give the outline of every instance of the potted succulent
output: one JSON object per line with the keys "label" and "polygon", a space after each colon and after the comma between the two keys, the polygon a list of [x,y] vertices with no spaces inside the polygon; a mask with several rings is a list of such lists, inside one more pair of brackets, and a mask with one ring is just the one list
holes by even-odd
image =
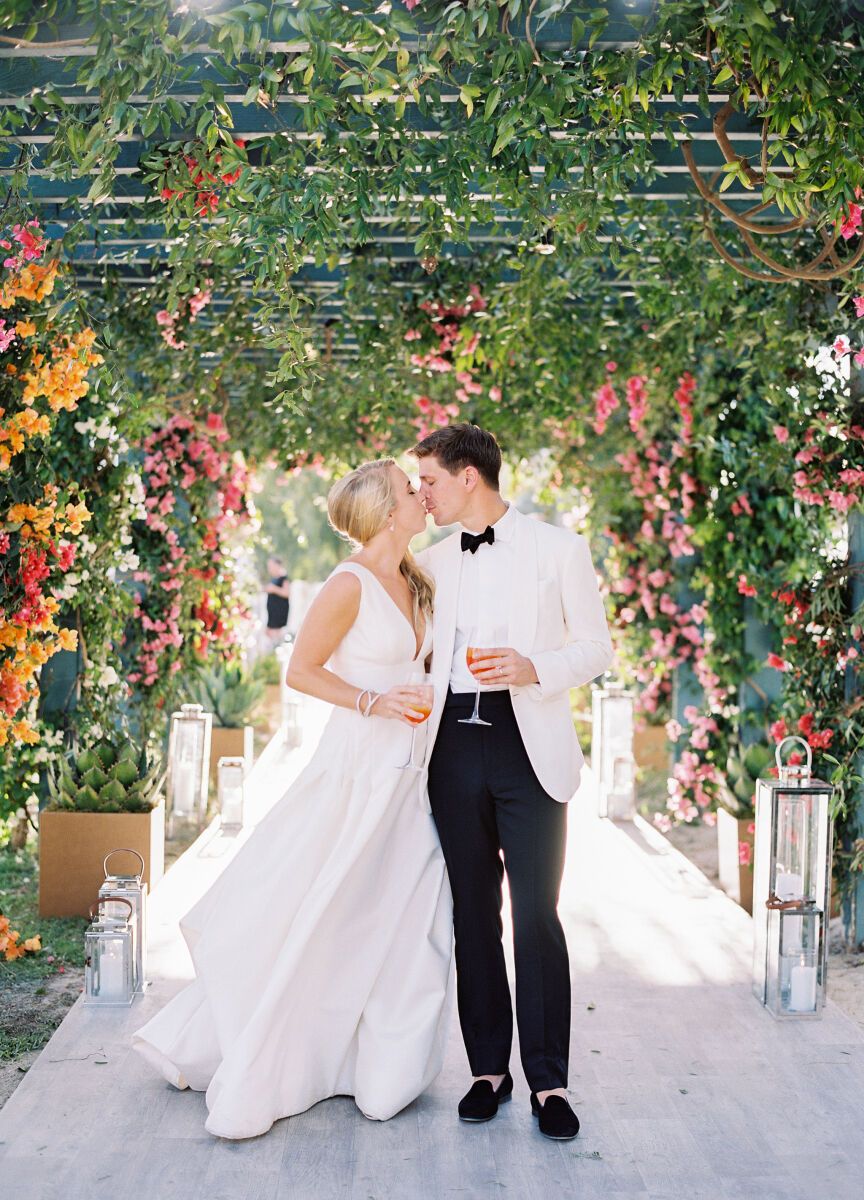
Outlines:
{"label": "potted succulent", "polygon": [[739,742],[733,746],[727,758],[725,778],[721,781],[720,804],[717,814],[718,874],[722,888],[748,912],[752,913],[753,881],[753,848],[755,829],[755,794],[757,781],[773,762],[773,750],[763,743],[755,743],[746,748]]}
{"label": "potted succulent", "polygon": [[219,668],[201,670],[195,700],[213,715],[210,767],[211,774],[215,772],[218,759],[223,756],[241,756],[246,759],[247,769],[252,766],[253,748],[253,728],[248,722],[249,715],[264,694],[264,684],[245,672],[242,667],[226,665]]}
{"label": "potted succulent", "polygon": [[162,789],[164,775],[159,762],[153,760],[144,747],[138,747],[125,731],[115,731],[82,748],[76,747],[48,769],[49,804],[39,814],[39,853],[40,865],[39,910],[41,916],[87,916],[104,876],[103,859],[111,851],[123,847],[139,852],[144,860],[144,878],[151,890],[164,873],[164,843],[165,813]]}

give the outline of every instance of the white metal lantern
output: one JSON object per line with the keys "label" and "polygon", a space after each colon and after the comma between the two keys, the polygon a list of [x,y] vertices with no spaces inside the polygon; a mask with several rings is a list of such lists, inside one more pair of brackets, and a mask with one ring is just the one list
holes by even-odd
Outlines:
{"label": "white metal lantern", "polygon": [[171,714],[167,779],[168,808],[172,821],[201,823],[206,815],[207,804],[212,714],[205,712],[200,704],[182,704],[180,711]]}
{"label": "white metal lantern", "polygon": [[[105,857],[103,864],[105,879],[98,894],[102,912],[107,916],[117,919],[124,918],[124,906],[127,902],[132,908],[131,924],[133,936],[133,987],[136,992],[144,990],[147,985],[146,974],[146,945],[147,937],[146,926],[147,884],[143,880],[145,865],[143,857],[134,849],[118,848]],[[108,863],[113,856],[124,853],[134,855],[140,862],[140,874],[109,874]]]}
{"label": "white metal lantern", "polygon": [[218,798],[222,829],[239,831],[244,824],[245,778],[245,759],[241,757],[224,756],[219,758],[217,766]]}
{"label": "white metal lantern", "polygon": [[288,749],[295,749],[302,744],[303,731],[302,726],[302,697],[287,684],[287,672],[293,649],[293,642],[284,642],[276,649],[276,655],[279,662],[280,680],[281,725],[284,742]]}
{"label": "white metal lantern", "polygon": [[130,1005],[135,995],[134,981],[133,906],[129,900],[116,898],[111,903],[118,909],[128,908],[128,915],[112,916],[102,910],[106,902],[100,900],[90,908],[91,923],[85,933],[84,1003],[111,1006]]}
{"label": "white metal lantern", "polygon": [[[827,971],[827,924],[829,915],[832,847],[831,785],[811,776],[812,756],[809,744],[800,737],[787,737],[776,747],[777,779],[759,779],[756,792],[753,913],[754,921],[753,991],[759,1000],[778,1018],[820,1016],[824,1000]],[[780,755],[785,744],[797,742],[805,748],[806,762],[800,765],[784,764]]]}
{"label": "white metal lantern", "polygon": [[591,761],[597,784],[599,816],[615,819],[632,819],[635,812],[635,760],[633,750],[633,725],[634,695],[619,683],[610,683],[604,687],[594,689],[592,695],[592,732]]}

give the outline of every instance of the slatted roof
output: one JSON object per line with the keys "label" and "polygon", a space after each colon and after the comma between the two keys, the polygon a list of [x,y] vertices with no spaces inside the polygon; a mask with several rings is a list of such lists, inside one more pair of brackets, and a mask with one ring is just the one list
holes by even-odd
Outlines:
{"label": "slatted roof", "polygon": [[[110,200],[91,202],[86,199],[96,167],[83,177],[62,178],[45,162],[53,134],[45,122],[35,118],[0,148],[0,186],[10,177],[22,152],[31,155],[29,193],[34,213],[52,238],[60,237],[83,216],[89,228],[71,253],[77,278],[83,287],[100,287],[105,269],[112,268],[127,287],[151,288],[163,275],[174,238],[166,229],[158,199],[143,183],[141,162],[164,135],[121,137],[115,188]],[[233,88],[213,65],[214,49],[200,44],[183,61],[184,77],[165,93],[183,103],[200,98],[205,80],[224,86],[236,136],[245,139],[253,171],[256,146],[278,137],[302,144],[313,137],[302,128],[303,94],[280,94],[273,111],[245,104],[242,87]],[[13,45],[0,43],[0,107],[18,104],[36,89],[54,88],[68,104],[86,106],[95,100],[76,83],[75,72],[82,59],[95,53],[93,44]],[[375,195],[369,220],[375,242],[363,250],[366,262],[393,269],[396,287],[416,263],[413,208],[435,193],[419,175],[415,193],[402,193],[396,210],[388,194]],[[674,214],[693,207],[695,189],[678,147],[657,133],[652,175],[632,182],[616,200],[624,219],[636,199]],[[292,283],[315,302],[314,317],[319,323],[337,317],[344,304],[341,281],[352,254],[344,253],[336,265],[325,266],[308,255]],[[690,139],[701,175],[710,180],[725,162],[713,134],[710,116],[700,111],[696,95],[685,95],[680,102],[669,96],[656,102],[664,111],[684,114],[687,133],[675,133],[675,142]],[[444,255],[459,258],[516,246],[520,236],[519,222],[499,203],[494,204],[494,220],[473,227],[469,244],[445,243]],[[626,16],[651,9],[647,0],[612,0],[609,23],[597,47],[624,49],[636,45]],[[404,116],[406,136],[439,140],[446,155],[448,132],[409,101]],[[550,20],[536,39],[539,48],[553,55],[569,47],[569,20],[566,28]],[[758,149],[761,132],[739,116],[729,125],[737,147]],[[734,210],[753,206],[755,195],[735,185],[722,196]],[[630,291],[640,282],[609,273],[607,262],[598,262],[610,289]],[[288,39],[269,44],[271,54],[302,51],[307,43]],[[574,165],[560,182],[560,192],[581,182],[582,168]],[[56,33],[59,41],[88,37],[87,28],[64,28]],[[553,133],[556,140],[577,142],[584,133],[577,128]],[[350,333],[340,340],[338,353],[351,355],[357,345]],[[452,116],[461,111],[456,91],[442,97]],[[231,303],[228,295],[215,296],[215,309]],[[252,281],[239,279],[237,288],[251,292]],[[477,189],[476,200],[493,200],[490,193]],[[147,104],[148,96],[132,96],[132,105]],[[719,107],[727,97],[715,94],[710,100]],[[778,214],[769,209],[761,217],[767,221]],[[600,236],[601,243],[613,240],[611,231]],[[304,169],[309,176],[317,170],[312,162]],[[532,175],[542,175],[543,167],[533,167]]]}

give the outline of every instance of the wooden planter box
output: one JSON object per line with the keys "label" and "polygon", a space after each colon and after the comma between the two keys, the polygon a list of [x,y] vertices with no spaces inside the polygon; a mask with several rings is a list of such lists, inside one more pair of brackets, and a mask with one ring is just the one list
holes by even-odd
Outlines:
{"label": "wooden planter box", "polygon": [[[144,878],[151,891],[164,874],[165,802],[161,800],[154,809],[146,813],[113,813],[42,811],[39,818],[39,913],[45,917],[87,916],[90,906],[95,902],[104,877],[103,860],[110,851],[120,848],[136,849],[145,861]],[[137,859],[118,856],[111,864],[112,870],[138,870]]]}
{"label": "wooden planter box", "polygon": [[[722,807],[717,809],[718,876],[721,887],[748,912],[752,914],[753,900],[753,851],[754,833],[749,830],[755,821],[753,817],[738,819]],[[746,843],[750,847],[749,862],[742,862],[739,850],[739,843]]]}
{"label": "wooden planter box", "polygon": [[671,768],[671,748],[663,726],[644,725],[634,730],[633,745],[633,752],[638,767],[644,769],[669,772]]}
{"label": "wooden planter box", "polygon": [[243,757],[246,761],[246,767],[247,773],[253,764],[253,741],[254,731],[251,725],[237,728],[219,727],[213,725],[211,733],[210,756],[210,775],[215,780],[219,758],[224,756]]}

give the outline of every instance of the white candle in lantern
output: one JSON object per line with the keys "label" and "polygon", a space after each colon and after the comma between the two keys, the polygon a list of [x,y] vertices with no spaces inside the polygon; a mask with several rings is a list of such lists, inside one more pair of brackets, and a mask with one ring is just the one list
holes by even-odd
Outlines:
{"label": "white candle in lantern", "polygon": [[799,899],[803,899],[803,878],[801,874],[779,870],[776,879],[776,894],[779,899],[785,901]]}
{"label": "white candle in lantern", "polygon": [[815,1011],[816,1005],[817,983],[817,970],[815,966],[808,966],[803,961],[791,968],[790,977],[790,992],[788,1010],[796,1012],[810,1012]]}
{"label": "white candle in lantern", "polygon": [[108,998],[125,999],[124,967],[122,945],[118,942],[112,942],[103,948],[99,957],[99,998]]}

